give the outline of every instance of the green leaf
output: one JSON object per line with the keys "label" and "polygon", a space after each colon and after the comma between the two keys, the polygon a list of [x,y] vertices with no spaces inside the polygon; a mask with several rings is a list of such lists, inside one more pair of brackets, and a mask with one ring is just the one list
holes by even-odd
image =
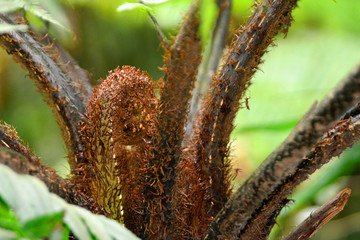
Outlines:
{"label": "green leaf", "polygon": [[24,7],[24,2],[20,1],[2,1],[4,0],[0,1],[0,12],[2,13],[11,12],[15,11]]}
{"label": "green leaf", "polygon": [[115,221],[102,216],[95,215],[84,209],[74,206],[70,206],[71,210],[66,212],[67,216],[65,216],[65,222],[72,230],[75,236],[80,239],[91,239],[91,235],[97,239],[104,239],[104,240],[108,239],[123,240],[134,240],[138,239],[133,233],[128,230],[122,225]]}
{"label": "green leaf", "polygon": [[25,223],[30,220],[43,216],[59,212],[64,208],[65,202],[59,201],[55,195],[49,193],[45,185],[39,180],[33,177],[24,175],[22,176],[18,176],[8,169],[4,170],[4,166],[2,164],[0,174],[0,179],[6,179],[0,185],[0,196],[10,207],[14,212],[15,215],[19,218],[20,222]]}
{"label": "green leaf", "polygon": [[103,216],[99,216],[77,206],[67,204],[65,201],[54,194],[50,193],[43,182],[31,176],[17,174],[6,166],[0,164],[0,239],[14,239],[18,238],[35,239],[46,237],[50,239],[67,239],[71,230],[78,239],[88,240],[95,239],[124,239],[134,240],[138,239],[135,235],[120,224],[113,220],[107,219]]}
{"label": "green leaf", "polygon": [[97,217],[97,216],[92,215],[90,212],[85,210],[86,209],[79,208],[75,208],[74,211],[80,217],[87,227],[88,229],[92,234],[94,236],[98,239],[108,240],[112,239],[108,233],[107,232],[106,228],[107,228]]}
{"label": "green leaf", "polygon": [[26,25],[16,25],[4,24],[0,24],[0,34],[5,33],[11,31],[26,31],[28,30],[28,26]]}
{"label": "green leaf", "polygon": [[117,8],[117,11],[121,12],[135,9],[139,9],[147,12],[151,14],[154,14],[153,10],[149,7],[141,3],[129,3],[127,2],[121,5]]}
{"label": "green leaf", "polygon": [[[67,20],[65,15],[61,9],[60,5],[55,2],[57,1],[41,0],[19,0],[15,1],[5,0],[0,0],[0,12],[11,12],[15,11],[19,9],[24,9],[28,13],[30,13],[36,16],[42,20],[49,22],[69,32],[72,31],[68,28],[69,24]],[[50,8],[50,14],[44,7]],[[61,22],[57,20],[58,18]]]}
{"label": "green leaf", "polygon": [[12,240],[17,238],[17,236],[15,232],[8,230],[0,228],[0,239],[5,240]]}
{"label": "green leaf", "polygon": [[29,12],[33,14],[41,19],[45,21],[47,21],[67,31],[71,32],[71,30],[67,27],[52,17],[46,10],[41,8],[40,6],[33,4],[29,5],[25,5],[24,9]]}
{"label": "green leaf", "polygon": [[141,3],[146,4],[161,4],[166,2],[169,0],[142,0]]}
{"label": "green leaf", "polygon": [[91,235],[88,230],[86,225],[85,224],[82,220],[80,216],[76,213],[76,210],[73,210],[73,206],[69,206],[71,205],[67,206],[67,210],[65,215],[64,218],[64,222],[71,230],[72,228],[73,233],[78,239],[87,240],[91,240]]}
{"label": "green leaf", "polygon": [[0,198],[0,239],[14,239],[18,236],[22,236],[23,234],[23,230],[22,232],[21,227],[18,220],[7,204]]}
{"label": "green leaf", "polygon": [[62,224],[63,226],[62,221],[64,212],[62,211],[60,212],[43,216],[27,222],[24,226],[25,231],[26,231],[38,238],[41,238],[45,236],[49,236],[53,231],[55,229],[63,229]]}
{"label": "green leaf", "polygon": [[12,230],[16,230],[18,227],[18,221],[17,219],[9,208],[3,204],[0,200],[0,228],[3,229]]}
{"label": "green leaf", "polygon": [[117,240],[121,240],[130,239],[130,240],[134,239],[138,239],[133,233],[129,231],[122,225],[120,225],[115,221],[111,219],[109,219],[104,216],[98,216],[98,218],[103,224],[105,226],[108,233],[113,239]]}

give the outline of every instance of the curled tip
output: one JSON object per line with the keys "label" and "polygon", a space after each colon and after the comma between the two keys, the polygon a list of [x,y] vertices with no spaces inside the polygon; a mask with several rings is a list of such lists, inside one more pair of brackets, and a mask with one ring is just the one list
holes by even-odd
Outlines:
{"label": "curled tip", "polygon": [[[154,91],[153,85],[147,73],[130,66],[123,66],[112,71],[100,85],[94,89],[93,95],[86,109],[86,114],[81,127],[81,137],[86,144],[84,154],[87,163],[78,167],[79,181],[82,181],[82,191],[93,198],[105,212],[107,216],[125,223],[129,228],[129,222],[124,213],[131,211],[139,205],[137,200],[140,195],[138,188],[139,168],[142,157],[144,145],[151,135],[157,102]],[[139,150],[137,155],[133,154],[133,149]]]}
{"label": "curled tip", "polygon": [[[109,72],[109,74],[99,87],[95,89],[94,96],[89,105],[88,110],[88,116],[90,116],[93,109],[101,108],[104,106],[108,106],[111,108],[104,109],[109,116],[114,134],[114,139],[122,144],[132,145],[142,140],[145,135],[148,134],[147,130],[152,123],[153,117],[153,110],[157,104],[153,89],[153,85],[147,73],[139,70],[134,67],[124,66],[120,69],[119,67],[114,70]],[[110,111],[106,109],[111,109]]]}

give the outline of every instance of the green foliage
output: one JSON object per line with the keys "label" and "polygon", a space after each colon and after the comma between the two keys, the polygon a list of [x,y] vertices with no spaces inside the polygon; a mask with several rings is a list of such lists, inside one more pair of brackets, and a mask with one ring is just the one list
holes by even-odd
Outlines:
{"label": "green foliage", "polygon": [[[40,0],[42,1],[28,0],[0,0],[0,13],[11,12],[21,10],[28,14],[35,16],[46,22],[48,22],[68,31],[69,31],[68,25],[69,25],[65,18],[59,15],[52,12],[50,13],[42,6],[47,5],[53,8],[56,3],[54,0],[50,1]],[[6,29],[6,26],[0,25],[0,31],[5,32],[12,30],[26,30],[25,25],[13,26],[8,26]],[[56,18],[62,20],[60,21],[56,20]],[[52,1],[52,5],[48,3]],[[65,24],[61,23],[62,22],[65,22]]]}
{"label": "green foliage", "polygon": [[3,13],[8,12],[12,12],[17,10],[23,8],[24,4],[20,1],[1,0],[0,3],[0,11]]}
{"label": "green foliage", "polygon": [[11,31],[26,31],[28,29],[27,25],[12,25],[4,24],[0,24],[0,34],[3,33],[5,33]]}
{"label": "green foliage", "polygon": [[[22,4],[19,2],[7,1],[1,0],[0,3],[0,13],[2,13],[11,12],[22,8]],[[0,24],[0,34],[3,33],[11,31],[25,31],[27,30],[27,26],[25,25],[16,25]]]}
{"label": "green foliage", "polygon": [[143,10],[151,14],[155,14],[154,13],[153,9],[146,5],[149,4],[160,4],[168,1],[166,0],[144,0],[136,3],[131,3],[127,2],[120,5],[117,9],[118,12],[130,10],[137,9]]}
{"label": "green foliage", "polygon": [[118,223],[103,216],[95,215],[86,210],[76,206],[68,204],[63,200],[57,196],[49,192],[45,185],[39,180],[33,177],[25,175],[18,175],[9,168],[0,164],[0,179],[3,179],[0,189],[0,239],[11,239],[24,238],[33,240],[48,237],[51,239],[68,239],[70,231],[79,239],[138,239],[134,234]]}
{"label": "green foliage", "polygon": [[143,1],[139,1],[142,2],[144,4],[159,4],[169,1],[167,0],[141,0]]}
{"label": "green foliage", "polygon": [[129,10],[138,9],[143,10],[149,13],[154,14],[153,10],[149,7],[144,4],[140,3],[128,3],[128,2],[121,5],[116,10],[120,12]]}

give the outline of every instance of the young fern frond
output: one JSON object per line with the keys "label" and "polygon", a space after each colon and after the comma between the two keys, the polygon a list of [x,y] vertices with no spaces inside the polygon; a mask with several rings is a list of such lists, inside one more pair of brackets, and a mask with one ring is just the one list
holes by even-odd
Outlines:
{"label": "young fern frond", "polygon": [[[106,79],[92,91],[87,72],[81,69],[68,54],[48,37],[40,38],[29,32],[11,32],[0,35],[1,46],[14,56],[29,72],[45,99],[56,115],[68,149],[71,174],[70,180],[63,180],[52,170],[41,165],[38,159],[5,124],[0,124],[0,161],[22,172],[32,174],[43,180],[51,190],[68,201],[80,205],[117,220],[143,239],[217,239],[222,238],[263,239],[268,236],[280,211],[289,202],[287,198],[292,189],[330,159],[360,140],[359,110],[360,94],[359,68],[335,88],[319,105],[315,105],[299,123],[290,135],[262,164],[244,184],[231,196],[230,181],[229,141],[235,115],[242,106],[251,78],[261,62],[262,57],[278,32],[286,32],[292,20],[291,13],[298,0],[267,0],[255,4],[256,8],[246,27],[237,31],[222,68],[212,78],[210,88],[195,119],[191,132],[185,136],[191,97],[201,59],[201,48],[198,33],[199,22],[198,15],[200,0],[194,0],[172,45],[166,47],[164,74],[159,92],[155,93],[154,85],[148,74],[128,65],[111,71]],[[10,17],[1,15],[0,23],[17,24]],[[335,125],[340,118],[345,120]]]}
{"label": "young fern frond", "polygon": [[133,67],[125,66],[122,69],[118,68],[110,72],[106,79],[95,89],[86,111],[85,117],[81,124],[80,136],[85,147],[84,156],[85,162],[78,164],[76,169],[77,175],[72,179],[80,187],[80,191],[93,198],[98,204],[100,208],[106,215],[123,223],[133,231],[139,233],[142,221],[142,197],[143,188],[140,182],[144,174],[143,169],[148,152],[150,139],[154,126],[155,111],[157,104],[153,87],[147,74]]}

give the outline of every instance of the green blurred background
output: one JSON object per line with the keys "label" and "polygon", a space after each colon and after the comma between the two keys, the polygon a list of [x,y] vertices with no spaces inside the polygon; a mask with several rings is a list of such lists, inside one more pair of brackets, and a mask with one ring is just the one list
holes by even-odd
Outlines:
{"label": "green blurred background", "polygon": [[[319,100],[349,72],[360,60],[360,1],[348,0],[340,0],[336,2],[329,0],[301,0],[293,15],[295,20],[286,38],[281,33],[278,37],[277,47],[271,47],[269,53],[264,56],[264,63],[254,77],[248,93],[250,110],[244,109],[240,111],[236,119],[236,128],[232,136],[232,161],[235,169],[239,169],[234,184],[235,189],[287,135],[315,100]],[[82,67],[90,71],[94,79],[93,84],[98,84],[100,78],[105,78],[108,71],[122,65],[132,65],[147,71],[153,79],[161,78],[162,72],[157,68],[162,66],[162,50],[152,23],[145,12],[138,10],[117,13],[116,8],[125,1],[65,0],[63,1],[42,1],[53,17],[62,22],[71,29],[72,33],[50,26],[50,31],[74,57]],[[27,73],[20,68],[5,51],[0,50],[0,118],[15,127],[19,134],[44,163],[54,167],[64,176],[68,171],[65,148],[54,118],[34,86],[33,82],[26,77]],[[328,200],[345,186],[353,188],[352,196],[343,213],[316,235],[313,239],[360,239],[360,188],[359,147],[355,147],[340,159],[336,159],[316,173],[290,196],[296,200],[295,204],[290,204],[283,212],[279,220],[280,228],[276,227],[272,235],[275,239],[291,230],[303,217]],[[159,24],[167,36],[174,36],[189,5],[189,0],[171,0],[152,7]],[[208,41],[216,12],[215,1],[206,0],[201,13],[203,24],[200,30],[204,47]],[[234,0],[231,27],[232,31],[249,19],[251,0]],[[42,24],[33,16],[29,15],[37,28],[42,29]]]}

